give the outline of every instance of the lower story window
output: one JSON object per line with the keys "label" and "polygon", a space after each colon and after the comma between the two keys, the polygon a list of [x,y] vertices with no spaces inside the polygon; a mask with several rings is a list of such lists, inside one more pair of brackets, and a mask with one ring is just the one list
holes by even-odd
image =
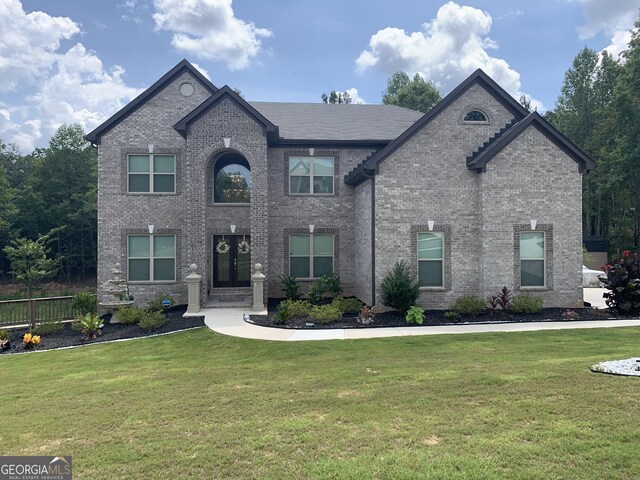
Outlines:
{"label": "lower story window", "polygon": [[444,262],[443,249],[444,239],[442,233],[429,232],[417,233],[418,279],[419,285],[427,287],[444,287]]}
{"label": "lower story window", "polygon": [[333,273],[334,263],[334,236],[331,234],[291,234],[289,240],[290,274],[298,278],[316,278]]}
{"label": "lower story window", "polygon": [[528,232],[520,232],[520,265],[521,287],[545,287],[545,233],[536,231]]}
{"label": "lower story window", "polygon": [[130,235],[128,238],[128,281],[175,281],[176,245],[176,239],[175,235]]}

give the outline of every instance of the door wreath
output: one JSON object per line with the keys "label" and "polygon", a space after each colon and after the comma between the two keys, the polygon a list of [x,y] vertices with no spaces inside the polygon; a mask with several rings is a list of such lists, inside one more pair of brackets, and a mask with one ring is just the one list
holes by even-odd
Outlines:
{"label": "door wreath", "polygon": [[226,254],[230,251],[230,247],[229,243],[225,240],[220,240],[222,241],[219,241],[216,247],[216,251],[220,254]]}
{"label": "door wreath", "polygon": [[237,244],[238,250],[238,252],[242,254],[247,254],[250,252],[251,248],[249,243],[245,240],[242,241]]}

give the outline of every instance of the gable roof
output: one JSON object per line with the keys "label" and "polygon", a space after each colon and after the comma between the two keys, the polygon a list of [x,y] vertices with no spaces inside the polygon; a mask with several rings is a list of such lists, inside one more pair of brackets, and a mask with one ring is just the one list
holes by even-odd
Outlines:
{"label": "gable roof", "polygon": [[480,171],[486,171],[486,164],[530,126],[534,126],[546,137],[562,150],[578,164],[580,173],[587,172],[595,168],[595,162],[592,160],[557,130],[535,111],[530,113],[523,119],[511,127],[503,134],[498,136],[485,147],[475,152],[472,156],[467,159],[467,165],[469,169]]}
{"label": "gable roof", "polygon": [[316,142],[352,142],[386,144],[398,137],[405,130],[422,117],[423,113],[393,105],[304,103],[248,102],[257,110],[279,127],[279,144],[297,143],[301,141]]}
{"label": "gable roof", "polygon": [[275,125],[241,97],[233,90],[229,86],[225,85],[190,113],[173,126],[185,139],[189,125],[201,117],[223,98],[228,97],[265,128],[267,135],[267,139],[271,142],[276,141],[279,135],[277,126]]}
{"label": "gable roof", "polygon": [[479,68],[465,80],[398,137],[375,155],[363,162],[345,176],[345,184],[356,185],[369,178],[371,172],[376,172],[380,163],[404,144],[440,113],[460,97],[475,84],[480,84],[509,111],[518,119],[524,118],[529,112],[484,72]]}
{"label": "gable roof", "polygon": [[173,81],[184,72],[187,71],[206,89],[211,93],[217,92],[218,88],[190,63],[185,58],[174,67],[156,82],[111,117],[85,136],[85,139],[93,144],[100,144],[102,136],[126,118],[144,104],[167,85]]}

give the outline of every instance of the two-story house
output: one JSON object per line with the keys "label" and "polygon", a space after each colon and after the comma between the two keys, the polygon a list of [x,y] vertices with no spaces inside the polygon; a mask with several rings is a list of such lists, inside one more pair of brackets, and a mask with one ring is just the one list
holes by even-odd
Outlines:
{"label": "two-story house", "polygon": [[426,114],[391,105],[247,102],[227,86],[217,88],[185,59],[86,138],[99,148],[98,227],[99,242],[98,293],[102,298],[114,264],[120,263],[138,304],[163,291],[185,302],[188,265],[196,263],[202,276],[202,301],[228,288],[248,288],[253,264],[263,264],[268,297],[283,297],[279,275],[295,275],[303,285],[326,273],[339,273],[347,295],[354,295],[369,304],[377,303],[381,279],[397,260],[404,259],[421,285],[420,304],[430,308],[447,308],[460,294],[490,295],[505,285],[516,292],[530,291],[542,296],[546,306],[576,307],[582,305],[581,252],[581,175],[594,168],[594,163],[535,112],[530,113],[479,69]]}

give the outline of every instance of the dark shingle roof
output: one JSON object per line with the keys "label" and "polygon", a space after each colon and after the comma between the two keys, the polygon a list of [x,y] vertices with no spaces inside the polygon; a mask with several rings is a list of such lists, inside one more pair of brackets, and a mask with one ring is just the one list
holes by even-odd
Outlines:
{"label": "dark shingle roof", "polygon": [[351,104],[300,103],[248,102],[253,107],[271,122],[279,127],[280,137],[285,140],[377,141],[390,141],[396,138],[422,116],[420,112],[392,105]]}

